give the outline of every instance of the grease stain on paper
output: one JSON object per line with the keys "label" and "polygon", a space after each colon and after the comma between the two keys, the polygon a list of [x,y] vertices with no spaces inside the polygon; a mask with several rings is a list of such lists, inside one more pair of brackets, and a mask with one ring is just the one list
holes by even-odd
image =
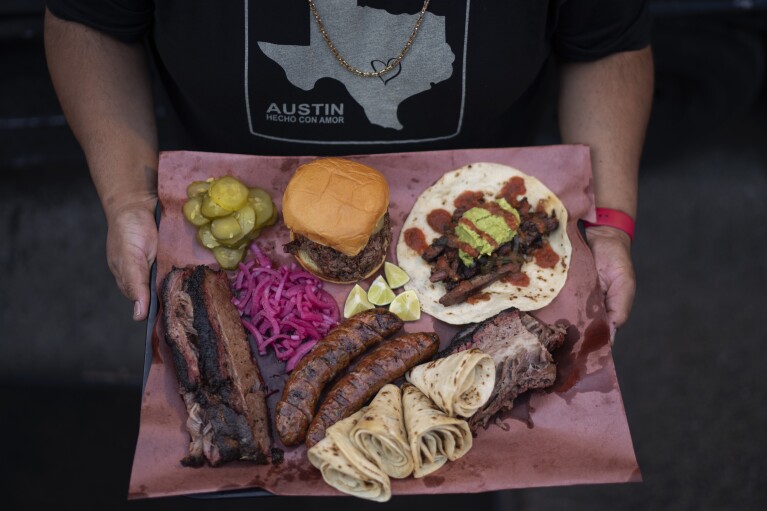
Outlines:
{"label": "grease stain on paper", "polygon": [[[608,393],[613,390],[616,382],[605,369],[605,365],[609,357],[609,351],[603,351],[609,342],[609,327],[602,318],[591,322],[586,328],[578,346],[576,336],[570,336],[570,329],[564,346],[555,352],[555,361],[557,365],[557,378],[552,390],[562,395],[568,403],[578,392],[599,392]],[[589,358],[601,351],[605,352],[596,359],[596,369],[589,372]]]}
{"label": "grease stain on paper", "polygon": [[297,478],[300,481],[304,482],[315,481],[321,478],[321,474],[319,470],[315,469],[311,464],[305,463],[301,460],[290,460],[279,468],[280,478],[286,481],[291,482]]}
{"label": "grease stain on paper", "polygon": [[246,487],[255,488],[262,488],[265,486],[265,482],[261,477],[257,476],[256,476],[247,483]]}
{"label": "grease stain on paper", "polygon": [[532,392],[528,391],[515,398],[512,409],[501,415],[500,419],[504,422],[508,419],[516,420],[526,425],[528,429],[534,429],[534,422],[531,415],[536,411],[530,404],[530,400]]}
{"label": "grease stain on paper", "polygon": [[434,476],[430,475],[424,477],[423,481],[425,486],[430,488],[435,487],[441,486],[444,482],[445,478],[441,476]]}
{"label": "grease stain on paper", "polygon": [[[161,337],[160,326],[161,321],[156,321],[155,326],[153,330],[151,341],[152,357],[152,363],[162,363],[162,358],[159,351],[159,345]],[[158,311],[158,318],[160,317],[161,311]]]}

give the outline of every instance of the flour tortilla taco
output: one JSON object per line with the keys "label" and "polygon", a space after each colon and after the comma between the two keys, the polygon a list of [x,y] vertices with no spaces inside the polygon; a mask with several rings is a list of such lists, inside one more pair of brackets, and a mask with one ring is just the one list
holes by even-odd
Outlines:
{"label": "flour tortilla taco", "polygon": [[447,323],[463,324],[481,321],[511,307],[526,311],[539,309],[550,303],[565,285],[572,247],[566,232],[568,213],[562,201],[539,180],[517,169],[501,164],[480,162],[447,173],[419,196],[401,230],[397,246],[398,264],[412,277],[405,289],[413,289],[419,296],[423,311]]}

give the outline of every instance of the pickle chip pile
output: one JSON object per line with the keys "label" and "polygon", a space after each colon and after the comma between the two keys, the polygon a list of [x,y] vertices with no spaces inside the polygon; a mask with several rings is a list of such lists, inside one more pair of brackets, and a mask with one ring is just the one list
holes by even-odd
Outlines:
{"label": "pickle chip pile", "polygon": [[197,227],[197,240],[204,247],[210,249],[222,269],[230,270],[235,269],[245,256],[248,244],[260,234],[262,228],[273,225],[278,217],[278,212],[269,193],[258,187],[249,188],[231,175],[218,178],[211,178],[205,181],[194,181],[187,188],[188,199],[183,206],[183,214],[187,221]]}

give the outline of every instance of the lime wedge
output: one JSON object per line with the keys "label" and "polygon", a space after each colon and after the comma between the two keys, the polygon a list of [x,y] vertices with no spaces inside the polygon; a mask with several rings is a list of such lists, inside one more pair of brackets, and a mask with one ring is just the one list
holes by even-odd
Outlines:
{"label": "lime wedge", "polygon": [[387,261],[384,265],[384,273],[389,286],[393,289],[395,289],[402,286],[410,280],[410,278],[408,274],[398,266]]}
{"label": "lime wedge", "polygon": [[398,295],[391,303],[388,309],[404,321],[414,321],[419,319],[421,314],[420,301],[414,290],[408,290]]}
{"label": "lime wedge", "polygon": [[368,290],[367,295],[369,301],[376,305],[386,305],[392,302],[395,298],[395,294],[384,279],[383,276],[378,276],[373,282]]}
{"label": "lime wedge", "polygon": [[373,304],[371,304],[367,297],[367,294],[363,288],[358,284],[356,284],[347,297],[344,307],[344,317],[347,319],[360,312],[374,308]]}

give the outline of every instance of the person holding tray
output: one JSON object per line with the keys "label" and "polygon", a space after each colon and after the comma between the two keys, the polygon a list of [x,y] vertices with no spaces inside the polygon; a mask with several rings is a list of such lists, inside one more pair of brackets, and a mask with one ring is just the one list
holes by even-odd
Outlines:
{"label": "person holding tray", "polygon": [[605,296],[612,335],[628,318],[636,288],[630,248],[637,202],[637,174],[653,93],[652,55],[649,42],[650,20],[645,0],[554,0],[549,2],[409,1],[295,0],[280,2],[227,2],[124,0],[48,0],[45,18],[45,46],[52,80],[68,121],[83,150],[108,222],[107,258],[120,290],[134,303],[133,319],[145,320],[150,305],[149,270],[158,249],[156,224],[158,145],[149,63],[150,59],[187,136],[184,149],[262,155],[340,155],[529,145],[539,123],[541,106],[550,97],[547,78],[555,61],[559,79],[558,117],[562,143],[590,145],[598,220],[586,230]]}

